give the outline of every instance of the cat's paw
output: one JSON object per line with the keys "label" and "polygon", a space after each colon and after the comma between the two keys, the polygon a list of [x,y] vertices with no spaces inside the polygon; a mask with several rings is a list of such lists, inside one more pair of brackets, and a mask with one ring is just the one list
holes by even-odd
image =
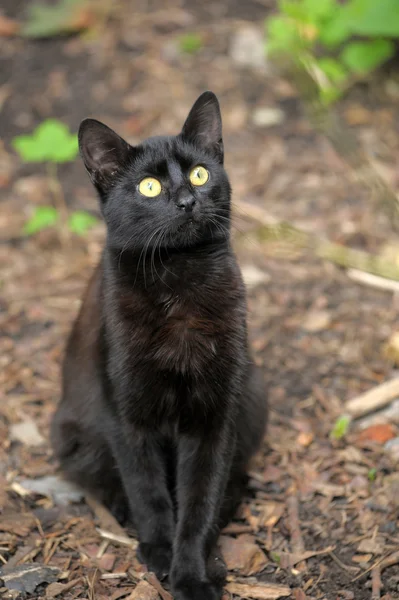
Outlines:
{"label": "cat's paw", "polygon": [[207,561],[206,569],[208,578],[212,583],[221,588],[223,587],[226,581],[227,573],[227,568],[219,548],[216,545],[211,552]]}
{"label": "cat's paw", "polygon": [[159,545],[161,544],[140,543],[137,550],[137,556],[140,561],[141,562],[146,565],[147,569],[154,572],[159,580],[165,579],[169,573],[172,557],[172,546],[168,544]]}
{"label": "cat's paw", "polygon": [[192,577],[176,581],[172,586],[172,589],[174,600],[220,600],[222,596],[222,591],[221,587],[209,582],[196,581]]}

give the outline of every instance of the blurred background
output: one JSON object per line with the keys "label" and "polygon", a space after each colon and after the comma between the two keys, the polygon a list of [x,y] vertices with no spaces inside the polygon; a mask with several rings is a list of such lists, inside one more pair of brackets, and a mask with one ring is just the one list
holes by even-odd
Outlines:
{"label": "blurred background", "polygon": [[[200,0],[53,0],[1,0],[0,17],[0,510],[0,561],[13,565],[22,564],[16,553],[34,547],[28,560],[70,569],[82,582],[63,592],[65,598],[122,598],[133,592],[137,580],[93,578],[91,588],[85,578],[92,572],[113,573],[128,551],[111,544],[104,552],[112,558],[100,564],[98,535],[84,510],[70,526],[54,495],[54,468],[47,440],[48,425],[61,388],[59,369],[66,337],[80,305],[80,297],[103,248],[104,233],[95,193],[77,155],[76,131],[82,118],[90,116],[105,122],[133,144],[151,135],[178,133],[196,96],[208,89],[216,93],[221,103],[227,168],[233,188],[233,241],[248,289],[251,340],[256,360],[263,369],[272,408],[268,442],[252,471],[251,492],[225,545],[233,586],[246,576],[257,576],[252,589],[230,588],[235,596],[259,598],[261,581],[281,585],[273,597],[356,600],[398,597],[399,571],[393,556],[398,547],[399,385],[395,382],[377,403],[378,413],[352,407],[349,401],[395,377],[399,358],[399,249],[397,230],[399,175],[399,63],[398,59],[399,15],[397,0]],[[257,558],[250,568],[241,556],[244,543]],[[41,534],[27,512],[41,521]],[[36,597],[44,597],[43,581]],[[47,534],[59,544],[49,546]]]}

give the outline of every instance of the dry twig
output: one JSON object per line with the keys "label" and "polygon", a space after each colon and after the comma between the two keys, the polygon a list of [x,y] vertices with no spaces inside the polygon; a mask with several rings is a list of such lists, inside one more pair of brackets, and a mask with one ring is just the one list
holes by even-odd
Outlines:
{"label": "dry twig", "polygon": [[372,591],[371,600],[379,600],[381,596],[381,593],[380,595],[382,585],[381,578],[381,573],[380,566],[377,565],[377,566],[372,569]]}
{"label": "dry twig", "polygon": [[[289,526],[291,534],[291,538],[292,552],[295,554],[302,554],[305,550],[304,544],[300,528],[299,519],[298,500],[296,495],[292,495],[287,498],[287,503]],[[306,570],[306,565],[305,561],[301,561],[297,563],[296,568],[300,571]]]}
{"label": "dry twig", "polygon": [[386,382],[385,382],[358,396],[350,400],[345,406],[345,410],[351,417],[356,418],[363,416],[382,408],[399,396],[399,378],[395,378]]}

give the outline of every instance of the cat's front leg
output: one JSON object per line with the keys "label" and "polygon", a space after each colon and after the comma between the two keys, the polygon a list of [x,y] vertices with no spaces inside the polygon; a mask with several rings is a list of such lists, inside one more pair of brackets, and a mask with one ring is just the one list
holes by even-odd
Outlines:
{"label": "cat's front leg", "polygon": [[140,560],[147,565],[148,569],[155,572],[158,578],[162,579],[169,573],[172,556],[172,550],[174,531],[174,521],[172,500],[167,487],[165,461],[162,452],[162,445],[156,433],[148,431],[137,431],[125,428],[112,436],[111,445],[122,479],[139,539],[138,555]]}
{"label": "cat's front leg", "polygon": [[235,431],[231,424],[232,420],[227,417],[221,425],[199,435],[181,435],[178,446],[177,495],[178,507],[178,518],[171,574],[172,589],[175,600],[219,600],[222,593],[223,577],[217,576],[213,579],[207,564],[211,551],[217,540],[218,532],[217,524],[235,447]]}

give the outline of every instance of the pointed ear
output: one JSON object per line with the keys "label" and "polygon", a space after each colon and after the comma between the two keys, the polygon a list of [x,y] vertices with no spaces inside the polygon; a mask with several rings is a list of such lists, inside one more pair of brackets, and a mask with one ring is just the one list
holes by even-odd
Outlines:
{"label": "pointed ear", "polygon": [[185,122],[181,133],[182,137],[190,140],[207,150],[211,151],[222,163],[224,154],[223,150],[222,129],[222,124],[219,103],[214,93],[206,90],[197,100],[194,104]]}
{"label": "pointed ear", "polygon": [[111,129],[99,121],[92,119],[86,119],[81,122],[78,135],[80,153],[90,177],[93,183],[99,191],[106,192],[112,184],[115,176],[126,164],[133,149],[130,145]]}

